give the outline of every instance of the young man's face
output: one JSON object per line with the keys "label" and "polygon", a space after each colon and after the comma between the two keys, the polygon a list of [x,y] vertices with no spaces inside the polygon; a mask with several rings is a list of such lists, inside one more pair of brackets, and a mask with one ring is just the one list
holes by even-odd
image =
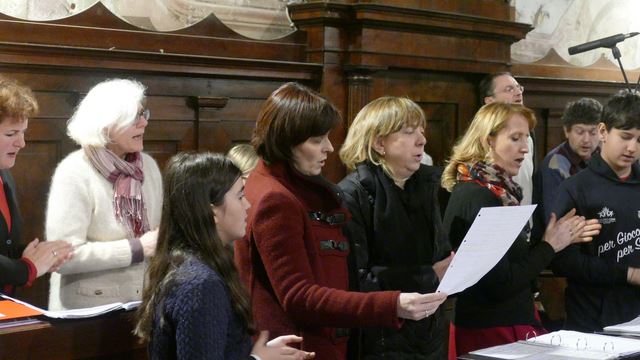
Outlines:
{"label": "young man's face", "polygon": [[569,129],[564,128],[565,135],[572,150],[584,160],[588,160],[599,145],[599,135],[597,129],[597,125],[592,125],[580,123],[572,125]]}
{"label": "young man's face", "polygon": [[614,128],[607,130],[605,124],[601,122],[598,126],[602,141],[602,149],[601,154],[603,158],[619,177],[625,177],[629,175],[631,171],[631,167],[640,157],[640,129],[633,129],[625,130]]}

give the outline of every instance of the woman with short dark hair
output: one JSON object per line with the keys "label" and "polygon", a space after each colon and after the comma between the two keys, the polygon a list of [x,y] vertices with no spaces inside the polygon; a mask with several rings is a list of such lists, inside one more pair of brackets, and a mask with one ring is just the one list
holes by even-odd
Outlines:
{"label": "woman with short dark hair", "polygon": [[328,155],[333,150],[328,133],[340,120],[340,115],[333,105],[313,91],[299,84],[289,83],[272,92],[259,114],[252,143],[261,159],[246,183],[246,195],[251,204],[245,238],[235,243],[235,254],[241,277],[251,292],[252,307],[257,326],[269,330],[274,336],[292,333],[304,337],[301,349],[315,352],[318,359],[336,360],[345,359],[350,327],[401,327],[401,318],[419,320],[433,313],[446,297],[442,294],[401,293],[397,291],[364,293],[349,292],[347,258],[350,250],[348,241],[342,233],[342,227],[351,216],[343,206],[338,188],[324,179],[320,174]]}

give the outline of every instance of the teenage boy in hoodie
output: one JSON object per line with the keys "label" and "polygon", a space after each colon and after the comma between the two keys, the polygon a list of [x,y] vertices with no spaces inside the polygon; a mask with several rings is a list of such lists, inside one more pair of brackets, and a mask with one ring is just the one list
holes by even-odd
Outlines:
{"label": "teenage boy in hoodie", "polygon": [[604,108],[598,130],[602,141],[600,154],[594,152],[586,169],[564,181],[561,185],[552,211],[560,216],[575,207],[578,214],[590,219],[596,218],[602,226],[601,232],[589,243],[571,245],[557,255],[552,264],[553,271],[559,275],[567,277],[568,284],[565,301],[567,316],[564,328],[586,332],[599,331],[606,326],[628,321],[640,315],[640,167],[638,163],[640,156],[640,94],[622,91],[610,98]]}

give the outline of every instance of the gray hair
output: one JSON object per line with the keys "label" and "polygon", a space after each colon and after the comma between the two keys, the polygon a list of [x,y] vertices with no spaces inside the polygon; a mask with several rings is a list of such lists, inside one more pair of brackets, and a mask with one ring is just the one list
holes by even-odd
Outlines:
{"label": "gray hair", "polygon": [[67,125],[67,134],[80,146],[88,146],[105,147],[110,141],[109,132],[129,126],[137,120],[138,108],[145,98],[145,86],[138,81],[126,79],[109,79],[94,86],[80,103]]}

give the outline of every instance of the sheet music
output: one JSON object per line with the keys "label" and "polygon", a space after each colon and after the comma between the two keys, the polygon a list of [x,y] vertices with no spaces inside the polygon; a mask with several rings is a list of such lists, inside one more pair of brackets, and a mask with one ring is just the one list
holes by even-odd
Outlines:
{"label": "sheet music", "polygon": [[126,303],[117,302],[93,307],[54,311],[45,310],[28,303],[0,293],[0,297],[7,299],[26,306],[30,308],[41,312],[46,316],[50,318],[65,319],[74,319],[94,317],[105,314],[112,311],[123,309],[127,311],[137,308],[141,303],[141,301],[134,301]]}
{"label": "sheet music", "polygon": [[513,243],[533,213],[536,205],[528,205],[526,206],[509,206],[487,207],[480,210],[450,264],[437,290],[451,295],[462,291],[476,283],[498,263]]}
{"label": "sheet music", "polygon": [[567,349],[573,349],[583,351],[602,352],[622,356],[632,354],[640,353],[640,340],[595,334],[572,331],[561,330],[547,334],[538,336],[527,341],[538,343],[547,344],[560,347]]}
{"label": "sheet music", "polygon": [[496,346],[471,352],[471,354],[491,357],[501,359],[521,359],[526,358],[529,356],[539,354],[549,349],[538,346],[532,346],[531,344],[520,342],[516,342],[508,344]]}
{"label": "sheet music", "polygon": [[616,358],[616,355],[612,353],[573,349],[554,346],[525,341],[496,346],[471,352],[471,354],[484,356],[495,359],[520,360],[571,360],[575,359],[586,360],[604,360]]}
{"label": "sheet music", "polygon": [[615,355],[603,352],[595,352],[557,347],[521,341],[519,342],[496,346],[471,352],[471,354],[484,356],[496,359],[501,359],[514,360],[518,359],[525,360],[567,360],[571,359],[590,360],[605,360],[615,358]]}

